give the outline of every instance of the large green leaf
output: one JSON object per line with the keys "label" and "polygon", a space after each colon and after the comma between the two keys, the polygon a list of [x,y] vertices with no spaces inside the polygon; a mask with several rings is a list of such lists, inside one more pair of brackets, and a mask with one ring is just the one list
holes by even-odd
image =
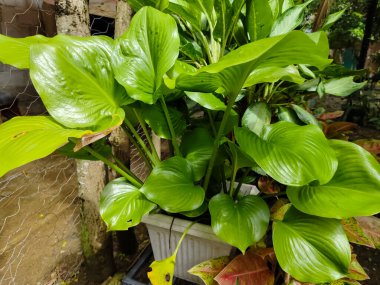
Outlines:
{"label": "large green leaf", "polygon": [[48,42],[50,39],[40,35],[22,38],[14,38],[5,36],[0,34],[0,60],[2,63],[11,65],[16,67],[20,69],[25,69],[29,68],[30,64],[30,46],[34,44]]}
{"label": "large green leaf", "polygon": [[31,53],[30,75],[34,85],[50,115],[58,122],[70,128],[89,128],[93,130],[102,130],[120,124],[124,117],[124,111],[119,107],[129,100],[126,93],[122,93],[114,78],[110,62],[112,50],[112,40],[106,37],[90,37],[84,38],[60,35],[48,44],[36,44],[31,46]]}
{"label": "large green leaf", "polygon": [[228,194],[219,194],[210,199],[209,208],[211,216],[211,225],[214,232],[217,236],[226,242],[238,248],[242,252],[244,253],[248,247],[259,241],[264,235],[267,229],[270,215],[268,205],[259,197],[250,195],[242,197],[239,201],[234,201]]}
{"label": "large green leaf", "polygon": [[175,213],[194,210],[200,207],[204,201],[205,193],[201,187],[194,185],[193,169],[190,163],[186,159],[179,157],[173,157],[165,161],[163,161],[154,168],[141,189],[141,190],[149,200],[157,204],[164,210],[168,212]]}
{"label": "large green leaf", "polygon": [[277,259],[282,269],[298,280],[303,282],[320,283],[333,281],[343,277],[347,274],[351,259],[350,245],[339,220],[323,218],[308,215],[300,212],[293,207],[287,211],[283,220],[274,222],[273,231],[273,243]]}
{"label": "large green leaf", "polygon": [[90,131],[66,129],[49,117],[44,117],[40,116],[30,117],[16,117],[0,125],[0,177],[11,170],[34,160],[45,157],[67,143],[69,137],[79,138],[86,134],[91,133]]}
{"label": "large green leaf", "polygon": [[219,62],[203,67],[193,74],[183,74],[178,77],[176,83],[178,88],[188,91],[203,92],[207,93],[216,91],[237,94],[240,90],[249,75],[255,68],[274,67],[284,67],[298,63],[307,64],[321,68],[329,64],[328,53],[328,43],[325,33],[306,34],[299,31],[294,31],[288,34],[260,40],[255,42],[244,45],[221,58]]}
{"label": "large green leaf", "polygon": [[258,135],[260,135],[261,131],[263,130],[264,126],[269,125],[271,121],[271,111],[268,105],[264,102],[259,102],[249,106],[246,110],[242,118],[242,125]]}
{"label": "large green leaf", "polygon": [[337,79],[338,78],[331,79],[325,82],[324,83],[325,93],[337,96],[341,96],[344,97],[349,95],[363,88],[367,83],[368,82],[364,82],[358,83],[354,82],[354,76],[348,76],[350,77],[345,77]]}
{"label": "large green leaf", "polygon": [[108,183],[101,193],[100,202],[100,213],[103,220],[106,223],[108,230],[113,231],[127,230],[129,228],[137,225],[141,222],[141,218],[155,208],[155,204],[146,199],[140,190],[127,182],[126,178],[119,178]]}
{"label": "large green leaf", "polygon": [[144,7],[134,16],[130,26],[125,34],[116,40],[116,44],[115,53],[113,57],[113,67],[116,78],[125,88],[129,96],[137,100],[150,104],[155,103],[157,99],[161,94],[160,89],[164,75],[175,63],[179,53],[179,46],[180,42],[176,24],[174,19],[170,16],[151,7]]}
{"label": "large green leaf", "polygon": [[199,181],[204,175],[206,171],[209,161],[211,157],[214,144],[214,140],[207,130],[202,128],[197,128],[185,134],[182,138],[182,142],[180,147],[182,153],[185,157],[191,164],[193,169],[194,177],[194,181]]}
{"label": "large green leaf", "polygon": [[304,12],[306,8],[310,3],[314,1],[315,0],[310,0],[302,4],[298,5],[297,5],[286,10],[281,16],[277,18],[273,25],[272,30],[270,34],[270,36],[276,36],[288,33],[298,27],[302,22],[304,18]]}
{"label": "large green leaf", "polygon": [[358,145],[346,141],[331,140],[330,145],[335,150],[338,160],[338,167],[336,172],[332,179],[327,183],[319,185],[308,185],[301,187],[288,187],[287,192],[289,198],[295,207],[304,212],[310,214],[324,217],[339,218],[347,218],[357,216],[369,216],[380,212],[380,203],[375,201],[380,201],[380,165],[372,155]]}
{"label": "large green leaf", "polygon": [[251,41],[255,41],[267,37],[270,33],[273,22],[273,17],[271,7],[268,1],[256,0],[249,0],[246,5],[247,9],[247,24],[248,32]]}
{"label": "large green leaf", "polygon": [[300,74],[298,70],[295,66],[292,65],[287,67],[278,67],[278,66],[258,68],[252,71],[245,82],[243,87],[247,87],[261,83],[267,82],[272,83],[281,80],[285,81],[292,82],[299,84],[303,83],[305,80]]}
{"label": "large green leaf", "polygon": [[329,145],[320,128],[314,125],[300,126],[287,122],[279,122],[265,127],[259,136],[245,128],[235,128],[236,139],[243,151],[250,155],[267,174],[279,182],[286,185],[302,186],[317,180],[321,184],[326,183],[332,178],[338,165],[334,150]]}

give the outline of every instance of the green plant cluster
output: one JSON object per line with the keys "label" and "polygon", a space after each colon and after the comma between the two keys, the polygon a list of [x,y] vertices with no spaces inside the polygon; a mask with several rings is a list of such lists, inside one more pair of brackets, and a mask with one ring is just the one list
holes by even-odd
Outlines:
{"label": "green plant cluster", "polygon": [[[101,215],[110,230],[125,230],[140,223],[143,216],[156,209],[191,218],[210,215],[212,229],[219,238],[245,252],[247,248],[259,242],[271,231],[276,256],[281,268],[299,281],[317,283],[330,282],[347,276],[351,260],[350,244],[340,222],[344,218],[374,215],[380,211],[380,166],[367,151],[350,142],[326,139],[318,120],[298,104],[306,93],[330,94],[346,96],[364,85],[354,82],[353,76],[331,74],[328,40],[325,32],[307,33],[297,29],[304,19],[304,10],[311,1],[296,5],[291,1],[228,0],[164,1],[129,1],[136,13],[128,30],[116,40],[101,36],[84,38],[62,35],[51,38],[39,36],[17,39],[0,35],[0,61],[30,71],[30,76],[50,116],[17,117],[0,125],[0,175],[31,161],[48,155],[57,150],[76,158],[101,160],[123,176],[106,185],[101,198]],[[103,138],[121,124],[131,141],[138,149],[151,171],[143,183],[124,165],[112,156]],[[269,205],[276,196],[287,196],[290,202],[284,217],[271,220]],[[161,160],[150,139],[149,128],[160,138],[170,141],[171,153],[167,159]],[[258,196],[240,192],[242,183],[259,184],[261,192]],[[148,141],[146,145],[136,131],[137,124],[141,125]]]}

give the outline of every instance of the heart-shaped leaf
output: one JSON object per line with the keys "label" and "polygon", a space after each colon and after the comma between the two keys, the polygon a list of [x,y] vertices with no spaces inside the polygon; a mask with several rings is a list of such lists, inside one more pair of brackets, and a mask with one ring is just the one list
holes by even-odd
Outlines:
{"label": "heart-shaped leaf", "polygon": [[372,155],[358,145],[348,142],[335,140],[331,140],[330,145],[335,151],[339,162],[337,170],[332,179],[327,183],[313,186],[307,185],[300,187],[287,187],[287,194],[292,204],[298,209],[306,213],[323,217],[338,218],[347,218],[357,216],[369,216],[380,212],[380,203],[373,203],[380,200],[380,165]]}
{"label": "heart-shaped leaf", "polygon": [[124,111],[119,107],[129,100],[125,92],[120,89],[114,78],[110,62],[113,41],[106,37],[91,37],[83,38],[60,35],[50,44],[36,44],[31,46],[30,55],[31,55],[30,74],[33,83],[50,115],[58,122],[70,128],[89,128],[95,131],[103,130],[120,124],[124,118]]}
{"label": "heart-shaped leaf", "polygon": [[211,157],[214,144],[214,140],[207,130],[202,128],[197,128],[185,134],[182,138],[182,143],[180,147],[181,151],[185,157],[191,164],[193,169],[194,177],[194,181],[199,181],[204,175],[209,161]]}
{"label": "heart-shaped leaf", "polygon": [[173,157],[165,161],[163,161],[154,168],[141,189],[141,190],[149,200],[159,205],[164,210],[168,212],[175,213],[194,210],[200,207],[204,201],[205,193],[201,187],[194,185],[194,178],[192,166],[186,159],[179,157]]}
{"label": "heart-shaped leaf", "polygon": [[263,249],[261,253],[250,250],[244,255],[240,255],[234,258],[215,278],[218,283],[224,285],[234,285],[238,284],[255,285],[274,285],[274,273],[268,266],[267,259],[269,255],[274,255],[273,249]]}
{"label": "heart-shaped leaf", "polygon": [[101,193],[100,202],[100,213],[103,220],[106,224],[109,231],[115,231],[126,230],[131,227],[138,225],[141,222],[141,218],[155,208],[157,206],[145,198],[141,191],[133,185],[129,184],[125,178],[119,178],[108,183]]}
{"label": "heart-shaped leaf", "polygon": [[161,94],[160,89],[164,76],[175,63],[179,53],[179,46],[180,42],[177,27],[174,18],[149,6],[140,9],[133,18],[129,27],[126,33],[117,39],[115,53],[113,57],[113,67],[116,79],[125,87],[129,96],[144,103],[153,104]]}
{"label": "heart-shaped leaf", "polygon": [[67,143],[70,137],[79,138],[86,134],[91,133],[91,131],[68,129],[66,129],[49,117],[38,116],[30,117],[25,116],[23,117],[16,117],[0,125],[0,177],[11,170],[34,160],[45,157]]}
{"label": "heart-shaped leaf", "polygon": [[214,279],[225,267],[230,261],[230,258],[227,256],[224,256],[209,260],[208,260],[199,264],[198,264],[191,268],[188,272],[193,275],[195,275],[201,278],[203,282],[207,285],[216,285],[218,284]]}
{"label": "heart-shaped leaf", "polygon": [[211,225],[214,232],[217,236],[226,242],[238,248],[244,253],[249,246],[259,241],[264,235],[267,229],[270,215],[268,206],[266,204],[260,197],[249,195],[242,197],[239,201],[234,201],[229,195],[223,194],[219,194],[210,199],[209,208],[211,216]]}
{"label": "heart-shaped leaf", "polygon": [[279,122],[265,127],[262,132],[260,137],[254,133],[245,128],[236,128],[235,133],[237,141],[242,149],[255,160],[258,165],[270,176],[279,182],[286,185],[304,185],[317,180],[321,183],[327,183],[333,176],[337,167],[337,161],[334,151],[329,145],[322,132],[318,127],[313,125],[301,126],[286,122]]}
{"label": "heart-shaped leaf", "polygon": [[274,222],[273,231],[273,243],[277,259],[282,269],[298,280],[304,282],[321,283],[333,281],[343,277],[347,274],[351,259],[350,245],[339,220],[323,218],[308,215],[301,212],[292,207],[287,211],[283,220]]}

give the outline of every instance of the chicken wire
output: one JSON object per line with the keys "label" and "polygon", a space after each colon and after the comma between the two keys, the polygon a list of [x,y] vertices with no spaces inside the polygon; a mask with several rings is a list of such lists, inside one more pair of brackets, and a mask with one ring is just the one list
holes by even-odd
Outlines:
{"label": "chicken wire", "polygon": [[[75,281],[76,276],[83,259],[80,241],[80,210],[81,204],[77,194],[77,181],[75,161],[55,154],[46,158],[36,161],[12,171],[0,179],[0,285],[53,284],[59,284],[63,281]],[[22,37],[40,34],[53,37],[56,33],[54,17],[54,7],[44,2],[52,3],[55,1],[29,0],[0,0],[1,33],[8,36]],[[47,115],[46,110],[33,87],[27,71],[22,71],[9,66],[0,64],[0,124],[18,115]],[[114,19],[91,15],[91,22],[92,34],[113,36],[114,28]]]}

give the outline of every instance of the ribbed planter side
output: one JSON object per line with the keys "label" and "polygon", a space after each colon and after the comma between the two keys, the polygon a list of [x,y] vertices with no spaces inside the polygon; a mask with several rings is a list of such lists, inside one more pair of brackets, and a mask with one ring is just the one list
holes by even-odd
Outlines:
{"label": "ribbed planter side", "polygon": [[[199,278],[186,272],[195,265],[212,258],[229,255],[231,251],[232,247],[219,239],[213,232],[210,226],[196,223],[192,226],[182,243],[177,256],[175,271],[175,276],[182,279],[199,284],[204,284]],[[149,234],[155,260],[161,260],[166,258],[172,254],[182,235],[191,222],[177,218],[175,218],[172,226],[173,217],[160,214],[145,216],[142,221],[146,224]]]}

